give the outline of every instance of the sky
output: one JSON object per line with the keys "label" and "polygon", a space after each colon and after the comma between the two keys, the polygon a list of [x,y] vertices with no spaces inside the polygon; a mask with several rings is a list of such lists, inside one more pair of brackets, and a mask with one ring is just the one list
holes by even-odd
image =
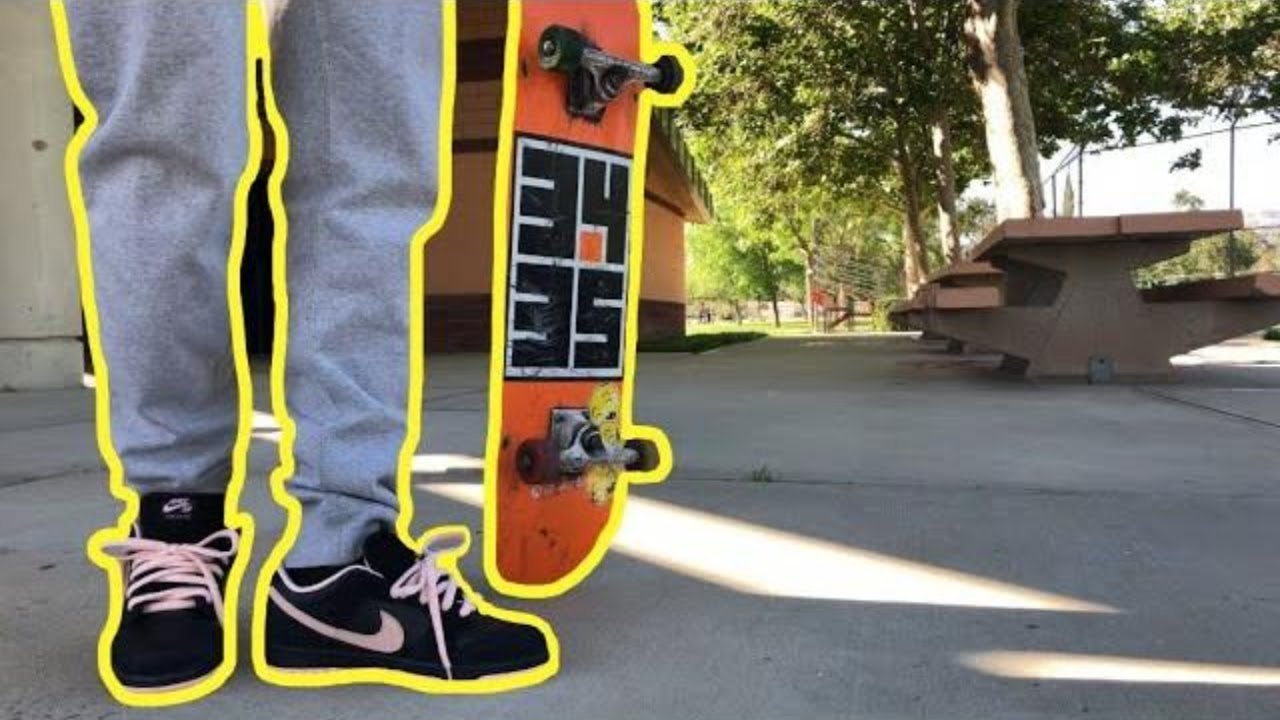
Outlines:
{"label": "sky", "polygon": [[[1229,138],[1226,132],[1177,142],[1121,149],[1086,155],[1084,162],[1083,212],[1087,215],[1109,215],[1129,213],[1173,211],[1173,196],[1183,188],[1202,198],[1206,209],[1229,208]],[[1268,144],[1269,138],[1280,133],[1280,123],[1242,130],[1236,132],[1236,206],[1244,211],[1247,225],[1280,224],[1280,140]],[[1169,167],[1180,155],[1197,148],[1203,151],[1200,169],[1170,172]],[[1041,171],[1045,179],[1074,148],[1063,148],[1055,157],[1041,159]],[[1199,126],[1187,129],[1186,135],[1226,127],[1225,123],[1202,122]],[[991,189],[988,183],[974,183],[968,194],[978,197],[990,197]],[[1068,167],[1058,172],[1058,191],[1060,208]],[[1241,126],[1271,121],[1266,116],[1256,116],[1241,122]],[[1051,214],[1050,186],[1045,184],[1046,213]],[[1073,183],[1078,178],[1074,161],[1069,168]]]}

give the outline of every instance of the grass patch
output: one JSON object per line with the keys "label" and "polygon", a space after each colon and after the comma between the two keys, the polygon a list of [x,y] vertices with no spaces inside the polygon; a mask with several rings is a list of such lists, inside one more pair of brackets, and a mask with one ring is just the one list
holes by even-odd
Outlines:
{"label": "grass patch", "polygon": [[[797,336],[823,334],[820,330],[815,330],[808,320],[802,319],[784,320],[780,326],[775,326],[772,320],[764,321],[750,321],[739,324],[731,321],[718,321],[710,323],[690,322],[686,323],[686,334],[692,335],[747,331],[761,333],[771,336]],[[860,315],[855,318],[855,324],[852,328],[847,322],[834,329],[830,334],[839,335],[846,335],[852,332],[867,332],[877,330],[871,316]]]}
{"label": "grass patch", "polygon": [[752,332],[767,335],[794,335],[807,334],[812,332],[811,326],[806,319],[784,321],[780,327],[776,327],[772,321],[758,321],[738,323],[730,321],[720,321],[709,323],[688,322],[686,326],[686,334],[691,335],[698,335],[743,332]]}
{"label": "grass patch", "polygon": [[1263,335],[1263,339],[1271,341],[1280,341],[1280,326],[1269,328]]}
{"label": "grass patch", "polygon": [[731,332],[707,333],[692,334],[680,337],[663,338],[638,342],[638,352],[701,353],[724,346],[751,341],[766,337],[764,333],[752,331],[735,331]]}

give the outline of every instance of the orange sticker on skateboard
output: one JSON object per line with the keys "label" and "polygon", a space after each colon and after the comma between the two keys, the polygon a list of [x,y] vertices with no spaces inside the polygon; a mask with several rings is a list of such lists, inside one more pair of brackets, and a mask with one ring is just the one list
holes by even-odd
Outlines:
{"label": "orange sticker on skateboard", "polygon": [[631,424],[635,345],[643,235],[645,162],[651,107],[679,104],[690,92],[692,63],[682,47],[653,41],[649,4],[625,0],[529,0],[509,6],[503,109],[496,186],[490,422],[486,466],[486,571],[493,586],[507,594],[542,597],[558,594],[579,583],[600,560],[618,524],[628,483],[661,481],[671,467],[670,443],[659,429]]}

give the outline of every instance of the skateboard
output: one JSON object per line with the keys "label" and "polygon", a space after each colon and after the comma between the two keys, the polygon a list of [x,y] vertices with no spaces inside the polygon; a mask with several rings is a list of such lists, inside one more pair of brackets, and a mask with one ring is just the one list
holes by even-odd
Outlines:
{"label": "skateboard", "polygon": [[645,157],[651,106],[677,104],[690,92],[692,63],[683,48],[653,40],[649,4],[632,0],[528,0],[509,4],[503,107],[496,171],[490,420],[486,465],[486,575],[497,590],[522,597],[546,597],[564,592],[582,580],[601,559],[620,519],[628,483],[661,482],[672,467],[670,443],[660,429],[632,424],[633,375],[643,235]]}

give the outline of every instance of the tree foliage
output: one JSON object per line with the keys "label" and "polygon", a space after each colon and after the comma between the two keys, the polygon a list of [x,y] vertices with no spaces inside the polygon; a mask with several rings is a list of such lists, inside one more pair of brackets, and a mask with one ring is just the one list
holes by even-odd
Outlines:
{"label": "tree foliage", "polygon": [[1192,117],[1206,113],[1231,122],[1259,112],[1280,120],[1280,4],[1272,0],[1166,0],[1152,7],[1151,53],[1157,58],[1164,98],[1177,110]]}
{"label": "tree foliage", "polygon": [[[666,0],[657,10],[669,34],[692,49],[698,61],[699,86],[680,118],[722,208],[729,208],[733,217],[698,233],[691,242],[691,287],[709,293],[713,278],[696,275],[727,263],[714,281],[725,297],[762,292],[743,269],[730,271],[726,265],[773,267],[763,259],[801,264],[800,279],[827,285],[837,281],[831,267],[863,266],[898,275],[886,292],[908,291],[943,252],[925,237],[935,226],[940,164],[930,136],[941,121],[949,125],[956,190],[990,173],[981,110],[967,76],[964,31],[966,3],[923,0]],[[1050,155],[1064,145],[1122,145],[1149,138],[1177,138],[1187,123],[1208,115],[1234,120],[1262,110],[1280,118],[1280,2],[1261,0],[1030,0],[1020,3],[1017,17],[1040,153]],[[992,217],[960,202],[954,220],[970,239],[983,235]]]}
{"label": "tree foliage", "polygon": [[[963,69],[953,45],[962,8],[945,3],[852,1],[837,3],[801,2],[759,2],[667,3],[666,15],[697,54],[701,70],[701,86],[686,111],[689,123],[709,139],[702,155],[711,159],[713,176],[736,173],[728,182],[742,190],[748,205],[766,212],[794,213],[796,204],[811,210],[812,203],[785,197],[801,187],[806,195],[839,196],[901,214],[910,240],[906,255],[916,277],[927,271],[920,214],[932,194],[930,184],[936,172],[928,128],[957,101],[971,108],[956,115],[971,122],[952,122],[952,136],[975,134],[972,95],[965,90]],[[959,154],[955,167],[962,182],[975,174],[979,165],[970,153]]]}
{"label": "tree foliage", "polygon": [[803,266],[783,244],[776,241],[771,233],[759,231],[741,222],[732,210],[723,211],[713,223],[695,228],[688,238],[688,292],[691,298],[723,300],[735,305],[747,300],[767,300],[774,303],[776,322],[780,322],[776,304],[781,300],[799,297],[803,279]]}

